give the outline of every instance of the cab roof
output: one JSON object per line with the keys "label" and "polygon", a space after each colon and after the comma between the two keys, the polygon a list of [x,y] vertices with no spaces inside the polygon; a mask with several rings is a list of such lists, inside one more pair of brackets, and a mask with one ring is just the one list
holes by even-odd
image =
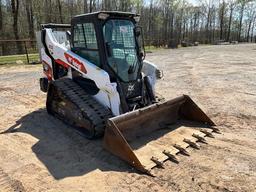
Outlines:
{"label": "cab roof", "polygon": [[99,11],[97,12],[88,13],[84,14],[78,15],[72,18],[72,20],[73,22],[78,21],[89,19],[98,19],[98,15],[102,13],[110,15],[108,16],[110,17],[125,18],[129,17],[127,18],[133,18],[141,15],[138,14],[129,12],[112,11]]}

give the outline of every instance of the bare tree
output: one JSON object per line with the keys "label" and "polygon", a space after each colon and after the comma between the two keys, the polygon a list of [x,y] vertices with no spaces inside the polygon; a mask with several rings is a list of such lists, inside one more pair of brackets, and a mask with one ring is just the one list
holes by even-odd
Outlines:
{"label": "bare tree", "polygon": [[240,0],[240,6],[239,15],[239,19],[238,34],[238,38],[237,36],[238,41],[241,41],[242,24],[243,20],[245,6],[246,4],[246,0]]}
{"label": "bare tree", "polygon": [[111,4],[111,0],[104,0],[104,5],[103,3],[104,8],[102,9],[107,10],[111,10],[111,6],[112,8]]}
{"label": "bare tree", "polygon": [[[2,33],[3,29],[3,20],[2,5],[2,1],[0,0],[0,39],[3,39],[3,31]],[[0,44],[0,53],[3,54],[4,52],[4,45],[2,44]]]}
{"label": "bare tree", "polygon": [[34,32],[34,25],[33,10],[32,1],[30,0],[25,0],[25,6],[27,18],[28,24],[29,37],[32,39],[36,38],[35,37]]}
{"label": "bare tree", "polygon": [[89,12],[91,13],[93,9],[93,0],[90,0],[89,7]]}
{"label": "bare tree", "polygon": [[[251,42],[253,42],[254,37],[254,33],[256,21],[256,13],[253,19],[253,20],[252,24],[253,22],[251,29]],[[255,41],[254,40],[254,42],[255,42]]]}
{"label": "bare tree", "polygon": [[82,1],[85,3],[83,3],[84,13],[86,13],[88,12],[88,7],[87,0]]}
{"label": "bare tree", "polygon": [[[3,27],[3,19],[2,6],[2,0],[0,0],[0,31],[2,31]],[[1,34],[2,34],[2,33],[1,32]]]}
{"label": "bare tree", "polygon": [[45,14],[46,16],[46,22],[52,22],[52,1],[50,0],[45,0],[45,8],[44,12],[47,14]]}
{"label": "bare tree", "polygon": [[[159,46],[172,45],[183,40],[194,41],[198,41],[202,43],[211,43],[218,39],[246,41],[253,41],[255,37],[256,19],[256,0],[194,0],[199,2],[198,6],[190,2],[192,0],[99,0],[10,0],[0,0],[0,38],[3,39],[11,38],[13,35],[15,39],[24,38],[35,38],[34,31],[39,30],[42,23],[52,22],[69,23],[72,16],[79,14],[102,10],[130,11],[140,13],[141,15],[140,25],[144,28],[144,37],[147,43]],[[27,27],[27,31],[20,27],[22,26]],[[11,50],[10,48],[5,50]]]}
{"label": "bare tree", "polygon": [[229,6],[230,11],[229,9],[229,14],[228,29],[226,41],[230,41],[231,28],[233,16],[233,12],[235,8],[235,2],[234,1],[230,1]]}
{"label": "bare tree", "polygon": [[58,8],[59,14],[60,22],[63,23],[62,8],[62,6],[60,0],[57,0]]}
{"label": "bare tree", "polygon": [[[13,21],[13,28],[14,36],[16,40],[19,40],[18,24],[18,20],[19,4],[19,0],[11,0],[12,13]],[[20,53],[22,52],[22,48],[21,43],[17,41],[17,45],[16,43],[18,51]]]}
{"label": "bare tree", "polygon": [[220,39],[223,39],[223,35],[224,21],[225,13],[226,5],[225,0],[222,0],[222,3],[220,5],[220,11],[219,15],[220,19]]}
{"label": "bare tree", "polygon": [[248,3],[246,12],[246,16],[248,25],[247,30],[246,41],[249,42],[250,40],[250,35],[251,29],[255,19],[256,12],[255,8],[256,10],[255,4],[253,2],[249,2],[251,3]]}

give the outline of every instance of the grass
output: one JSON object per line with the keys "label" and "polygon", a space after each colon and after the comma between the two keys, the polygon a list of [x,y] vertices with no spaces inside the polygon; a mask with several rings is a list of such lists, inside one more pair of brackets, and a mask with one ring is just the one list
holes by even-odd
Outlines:
{"label": "grass", "polygon": [[[16,61],[22,61],[24,65],[25,64],[27,64],[27,59],[26,54],[23,54],[19,55],[12,55],[4,56],[0,56],[0,65],[17,65],[22,64]],[[34,62],[38,62],[39,60],[39,55],[38,53],[34,53],[32,54],[28,54],[30,63]],[[156,50],[163,49],[163,48],[152,46],[145,46],[145,50],[148,54],[149,53]]]}
{"label": "grass", "polygon": [[[22,61],[25,64],[27,64],[27,59],[26,54],[22,54],[24,55],[12,55],[4,56],[0,56],[0,65],[9,64],[20,64],[16,62],[18,61]],[[36,54],[28,54],[29,59],[30,63],[34,62],[38,62],[39,60],[39,54],[35,53]]]}
{"label": "grass", "polygon": [[160,47],[150,46],[145,46],[145,51],[147,52],[151,52],[157,50],[164,49]]}

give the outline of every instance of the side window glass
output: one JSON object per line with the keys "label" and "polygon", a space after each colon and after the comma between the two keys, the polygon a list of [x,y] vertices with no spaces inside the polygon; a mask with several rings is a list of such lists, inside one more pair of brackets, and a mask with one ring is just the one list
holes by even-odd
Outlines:
{"label": "side window glass", "polygon": [[77,24],[74,28],[74,47],[81,47],[89,49],[98,49],[96,35],[94,25],[91,23],[85,23],[81,24]]}
{"label": "side window glass", "polygon": [[83,24],[85,36],[86,41],[86,45],[88,49],[98,49],[95,30],[94,27],[95,26],[91,23],[86,23],[84,24]]}
{"label": "side window glass", "polygon": [[94,64],[100,67],[100,59],[98,50],[96,34],[95,29],[93,23],[81,23],[83,24],[78,24],[74,26],[73,48],[70,50],[72,50],[77,54],[82,57]]}
{"label": "side window glass", "polygon": [[74,26],[74,39],[73,44],[74,42],[74,47],[85,47],[86,43],[85,45],[85,40],[83,30],[83,24],[76,24],[78,25]]}

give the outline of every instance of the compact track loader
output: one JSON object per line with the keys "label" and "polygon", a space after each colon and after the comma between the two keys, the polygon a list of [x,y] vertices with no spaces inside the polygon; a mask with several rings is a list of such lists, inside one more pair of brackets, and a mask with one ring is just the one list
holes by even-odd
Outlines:
{"label": "compact track loader", "polygon": [[70,124],[89,139],[100,137],[104,135],[104,146],[107,150],[121,158],[137,169],[150,175],[153,167],[163,167],[163,162],[169,159],[174,161],[178,161],[176,154],[181,153],[188,155],[187,147],[199,148],[198,142],[206,142],[205,136],[213,137],[212,132],[219,132],[214,123],[192,100],[189,96],[185,95],[166,101],[158,97],[155,91],[155,82],[162,77],[162,72],[152,63],[145,60],[145,51],[143,41],[142,29],[138,25],[139,15],[125,12],[97,12],[75,16],[71,21],[71,25],[65,24],[44,24],[40,33],[40,53],[43,65],[44,76],[40,80],[41,91],[47,92],[46,106],[48,113],[57,117]]}

